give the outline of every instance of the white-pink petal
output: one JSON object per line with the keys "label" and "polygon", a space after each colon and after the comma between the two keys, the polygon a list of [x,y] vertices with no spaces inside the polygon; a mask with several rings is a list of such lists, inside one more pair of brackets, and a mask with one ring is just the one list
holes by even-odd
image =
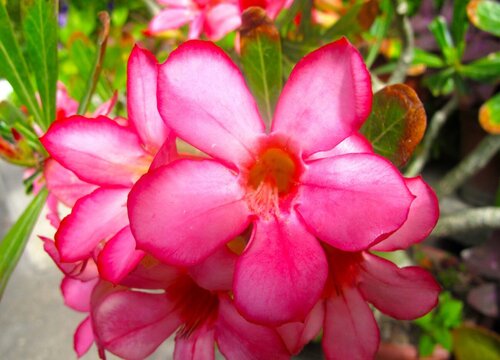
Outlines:
{"label": "white-pink petal", "polygon": [[241,24],[241,17],[239,8],[236,3],[221,2],[209,8],[205,15],[205,24],[204,29],[208,39],[216,42],[230,32],[237,29]]}
{"label": "white-pink petal", "polygon": [[153,34],[158,34],[169,30],[173,30],[178,28],[190,22],[194,18],[195,14],[191,9],[185,8],[168,8],[163,10],[154,17],[150,22],[148,26],[148,33]]}
{"label": "white-pink petal", "polygon": [[86,354],[94,342],[94,333],[92,327],[92,323],[90,317],[91,316],[87,316],[79,325],[76,330],[74,336],[74,349],[78,357],[79,358]]}

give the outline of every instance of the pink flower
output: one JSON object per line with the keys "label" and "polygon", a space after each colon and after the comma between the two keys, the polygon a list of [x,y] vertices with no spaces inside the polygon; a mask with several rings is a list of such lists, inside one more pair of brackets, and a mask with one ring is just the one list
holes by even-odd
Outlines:
{"label": "pink flower", "polygon": [[208,39],[215,41],[220,39],[230,32],[236,30],[241,24],[241,12],[248,7],[253,6],[260,6],[266,9],[267,13],[271,18],[275,18],[279,12],[286,4],[286,0],[179,0],[158,0],[159,3],[167,7],[153,18],[149,24],[148,29],[148,34],[158,34],[170,30],[176,29],[184,25],[189,24],[189,33],[188,37],[191,39],[199,38],[202,32],[206,35]]}
{"label": "pink flower", "polygon": [[[90,258],[97,263],[101,276],[105,279],[117,283],[131,271],[143,257],[144,253],[135,249],[135,241],[129,229],[126,205],[128,193],[136,180],[151,167],[168,163],[175,154],[174,140],[157,112],[156,93],[157,63],[153,55],[136,47],[131,54],[128,65],[128,123],[122,126],[123,118],[116,121],[101,115],[92,120],[78,115],[54,122],[41,141],[53,159],[48,161],[45,171],[48,189],[59,201],[72,208],[71,214],[62,220],[55,236],[56,252],[46,241],[46,246],[51,249],[53,258],[60,263],[88,264]],[[54,215],[52,221],[57,225],[58,218]]]}
{"label": "pink flower", "polygon": [[316,50],[300,61],[290,75],[279,100],[270,132],[266,133],[256,105],[239,70],[222,50],[209,42],[191,41],[180,46],[159,69],[158,86],[158,105],[161,116],[179,137],[209,155],[210,159],[198,160],[182,159],[150,172],[141,178],[131,191],[128,204],[131,227],[139,248],[168,263],[180,266],[191,266],[205,259],[218,248],[252,225],[251,238],[236,264],[233,288],[236,308],[250,321],[274,325],[304,319],[320,298],[327,278],[328,263],[320,241],[343,251],[361,251],[382,241],[404,224],[415,198],[397,169],[383,158],[373,153],[370,146],[357,132],[371,110],[372,93],[370,78],[359,52],[343,39]]}

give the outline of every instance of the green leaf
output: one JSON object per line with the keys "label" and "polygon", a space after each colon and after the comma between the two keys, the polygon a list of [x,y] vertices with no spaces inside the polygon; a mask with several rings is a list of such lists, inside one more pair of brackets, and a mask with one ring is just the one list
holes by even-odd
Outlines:
{"label": "green leaf", "polygon": [[41,100],[44,120],[42,129],[46,130],[55,118],[56,108],[56,89],[58,68],[57,55],[58,28],[57,15],[57,0],[23,0],[24,20],[23,18],[24,35],[26,39],[27,49],[27,58],[34,72],[38,90]]}
{"label": "green leaf", "polygon": [[269,128],[272,119],[276,103],[282,88],[283,71],[282,67],[281,48],[279,33],[263,9],[256,7],[251,7],[242,14],[242,26],[240,31],[241,37],[241,63],[248,83],[257,101],[262,117]]}
{"label": "green leaf", "polygon": [[444,17],[440,16],[432,21],[429,26],[429,30],[431,31],[447,62],[447,63],[451,65],[456,63],[458,59],[456,49],[454,45],[452,37],[448,29],[447,23]]}
{"label": "green leaf", "polygon": [[13,88],[20,100],[28,109],[31,115],[33,115],[36,121],[39,125],[43,125],[41,111],[35,96],[35,89],[31,81],[29,69],[25,61],[14,33],[10,19],[3,1],[0,2],[0,71]]}
{"label": "green leaf", "polygon": [[468,360],[472,359],[491,360],[498,360],[500,357],[500,337],[496,334],[478,326],[464,326],[454,330],[453,335],[454,353],[457,360]]}
{"label": "green leaf", "polygon": [[43,188],[31,202],[16,222],[8,232],[0,244],[0,300],[2,296],[9,279],[22,253],[46,200],[47,194],[47,190]]}
{"label": "green leaf", "polygon": [[384,88],[374,95],[373,102],[372,113],[360,131],[369,139],[373,146],[375,152],[387,158],[397,166],[401,167],[406,163],[422,138],[426,127],[426,115],[423,105],[414,90],[403,84],[395,84]]}
{"label": "green leaf", "polygon": [[497,1],[487,0],[471,0],[467,6],[467,14],[470,20],[475,26],[484,31],[488,32],[497,36],[500,36],[500,5]]}
{"label": "green leaf", "polygon": [[447,68],[437,73],[427,77],[424,79],[424,83],[431,91],[434,96],[444,95],[448,94],[452,92],[454,88],[454,81],[453,77],[454,73],[454,68]]}
{"label": "green leaf", "polygon": [[479,112],[479,119],[480,123],[484,130],[492,134],[500,135],[500,93],[498,93],[482,105]]}
{"label": "green leaf", "polygon": [[500,52],[496,52],[490,54],[485,57],[465,65],[460,66],[458,70],[461,75],[475,80],[487,82],[494,82],[499,80],[500,74]]}
{"label": "green leaf", "polygon": [[414,57],[413,62],[412,64],[416,65],[421,64],[426,66],[430,68],[441,68],[445,66],[445,65],[444,61],[440,57],[436,55],[419,48],[415,48],[414,53]]}
{"label": "green leaf", "polygon": [[418,345],[419,351],[419,355],[422,356],[430,356],[433,352],[436,344],[435,342],[430,335],[424,334],[420,337],[419,342],[419,347]]}
{"label": "green leaf", "polygon": [[454,0],[453,5],[453,15],[451,25],[451,32],[453,40],[457,48],[458,58],[461,58],[465,49],[465,34],[468,27],[468,24],[466,12],[466,7],[469,0]]}

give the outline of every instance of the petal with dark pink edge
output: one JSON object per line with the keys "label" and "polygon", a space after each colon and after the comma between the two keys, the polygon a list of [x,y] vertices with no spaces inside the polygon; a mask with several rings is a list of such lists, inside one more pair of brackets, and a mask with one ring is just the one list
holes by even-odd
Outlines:
{"label": "petal with dark pink edge", "polygon": [[118,92],[115,90],[112,97],[107,101],[103,103],[92,113],[92,117],[96,118],[100,116],[108,116],[109,114],[113,109],[116,104],[118,97]]}
{"label": "petal with dark pink edge", "polygon": [[77,311],[84,312],[90,311],[90,302],[91,294],[93,290],[97,283],[98,279],[97,278],[89,281],[81,281],[77,279],[72,278],[68,276],[65,276],[61,283],[61,291],[63,295],[65,305]]}
{"label": "petal with dark pink edge", "polygon": [[214,253],[200,263],[190,268],[189,273],[195,282],[202,288],[213,291],[227,291],[232,289],[233,275],[235,266],[238,256],[224,245]]}
{"label": "petal with dark pink edge", "polygon": [[405,320],[414,319],[422,316],[431,310],[437,304],[440,287],[430,273],[421,268],[414,266],[399,268],[391,262],[371,254],[364,253],[365,260],[362,264],[362,270],[359,276],[359,288],[365,299],[370,302],[377,308],[384,313],[395,318]]}
{"label": "petal with dark pink edge", "polygon": [[148,26],[148,33],[153,34],[158,34],[170,30],[176,29],[186,24],[192,20],[194,16],[193,12],[191,10],[184,8],[170,8],[163,10],[154,17],[150,22]]}
{"label": "petal with dark pink edge", "polygon": [[192,160],[179,160],[169,165],[158,169],[143,176],[130,192],[128,204],[131,228],[139,248],[168,263],[187,266],[196,264],[206,258],[218,248],[238,235],[248,226],[250,214],[244,199],[244,191],[237,182],[237,178],[229,169],[215,161],[209,160],[198,161]]}
{"label": "petal with dark pink edge", "polygon": [[219,314],[216,324],[216,340],[220,351],[227,359],[250,360],[281,360],[290,359],[290,354],[287,350],[282,340],[274,328],[264,326],[251,323],[246,320],[238,313],[229,299],[225,297],[220,299]]}
{"label": "petal with dark pink edge", "polygon": [[324,309],[324,301],[321,300],[316,304],[307,317],[304,322],[294,322],[285,324],[277,328],[278,333],[280,334],[288,349],[291,354],[298,354],[304,346],[317,336],[323,325],[325,312]]}
{"label": "petal with dark pink edge", "polygon": [[386,237],[400,227],[407,218],[409,209],[414,197],[409,191],[397,169],[382,157],[370,154],[348,154],[309,162],[308,167],[300,180],[299,196],[297,209],[310,231],[323,241],[339,249],[346,251],[357,251],[365,249],[375,242]]}
{"label": "petal with dark pink edge", "polygon": [[306,161],[308,161],[331,157],[336,156],[353,153],[373,153],[373,149],[371,145],[368,140],[358,133],[355,133],[342,141],[331,150],[323,151],[318,152],[310,156]]}
{"label": "petal with dark pink edge", "polygon": [[122,185],[129,186],[133,184],[137,177],[147,170],[150,161],[146,159],[146,154],[140,144],[138,136],[130,129],[119,125],[112,120],[105,117],[100,117],[96,119],[90,119],[80,116],[74,116],[67,119],[53,123],[47,132],[41,139],[41,141],[51,156],[67,168],[75,173],[81,180],[100,185]]}
{"label": "petal with dark pink edge", "polygon": [[85,259],[90,256],[99,242],[111,238],[128,223],[126,204],[129,189],[125,188],[99,188],[89,195],[86,196],[77,201],[70,215],[64,218],[55,236],[56,245],[63,262],[72,262]]}
{"label": "petal with dark pink edge", "polygon": [[279,218],[259,219],[254,225],[253,233],[249,244],[244,252],[237,261],[233,288],[236,308],[248,319],[257,323],[277,325],[292,321],[303,321],[309,312],[317,302],[323,290],[327,275],[327,261],[323,250],[316,238],[309,233],[293,213]]}
{"label": "petal with dark pink edge", "polygon": [[169,302],[164,294],[156,294],[125,290],[119,290],[101,298],[99,302],[92,307],[92,318],[96,339],[102,347],[116,355],[130,360],[143,359],[149,355],[167,338],[175,331],[181,323],[181,319],[175,311],[175,303]]}
{"label": "petal with dark pink edge", "polygon": [[423,181],[421,177],[415,177],[417,178],[405,179],[406,184],[411,192],[416,197],[411,205],[408,217],[406,221],[398,230],[382,241],[371,248],[371,250],[380,251],[392,251],[406,248],[425,239],[431,232],[438,220],[439,216],[439,206],[437,198],[433,190]]}
{"label": "petal with dark pink edge", "polygon": [[44,176],[46,180],[47,187],[51,194],[55,196],[58,200],[68,207],[72,208],[77,200],[82,197],[89,194],[97,188],[97,186],[83,181],[78,178],[75,173],[69,170],[53,159],[49,159],[45,162],[44,171]]}
{"label": "petal with dark pink edge", "polygon": [[167,165],[173,161],[179,158],[177,151],[176,144],[176,140],[172,133],[170,133],[170,136],[168,136],[162,146],[158,151],[155,156],[150,166],[149,171],[153,170],[162,166]]}
{"label": "petal with dark pink edge", "polygon": [[94,342],[94,335],[92,327],[92,323],[89,315],[78,326],[74,335],[74,349],[78,357],[79,358],[86,354]]}
{"label": "petal with dark pink edge", "polygon": [[239,8],[236,4],[228,3],[220,3],[214,6],[213,6],[206,12],[205,31],[207,38],[213,41],[217,41],[230,32],[237,29],[241,24],[241,17]]}
{"label": "petal with dark pink edge", "polygon": [[147,254],[132,272],[128,274],[128,276],[121,281],[120,284],[131,288],[152,289],[167,289],[179,280],[183,276],[185,276],[185,271],[177,267],[165,264],[154,258],[151,255]]}
{"label": "petal with dark pink edge", "polygon": [[356,288],[343,288],[341,294],[335,294],[333,297],[326,300],[326,314],[323,333],[322,345],[327,359],[332,360],[369,360],[374,359],[379,343],[379,332],[378,327],[371,310]]}
{"label": "petal with dark pink edge", "polygon": [[145,255],[144,251],[136,250],[136,243],[129,226],[126,226],[107,242],[98,256],[98,264],[99,272],[102,278],[115,284],[117,284],[135,268]]}
{"label": "petal with dark pink edge", "polygon": [[207,325],[203,324],[192,333],[188,335],[181,334],[176,337],[175,342],[175,348],[173,356],[174,360],[215,360],[215,339],[213,327],[208,327]]}
{"label": "petal with dark pink edge", "polygon": [[131,124],[136,130],[143,143],[150,152],[154,153],[161,148],[168,136],[169,132],[158,111],[156,95],[157,87],[157,61],[153,54],[146,50],[140,48],[136,45],[133,49],[128,61],[127,74],[127,100],[128,118]]}
{"label": "petal with dark pink edge", "polygon": [[320,48],[304,57],[294,68],[282,92],[278,102],[272,127],[272,131],[279,132],[286,134],[300,145],[305,158],[316,152],[331,149],[354,132],[358,130],[371,111],[372,101],[371,79],[360,53],[344,38]]}
{"label": "petal with dark pink edge", "polygon": [[256,104],[246,85],[245,81],[240,71],[227,55],[219,48],[210,42],[191,40],[181,45],[173,51],[167,61],[159,67],[158,90],[158,103],[160,114],[169,127],[182,139],[215,158],[237,165],[245,163],[250,159],[254,158],[255,146],[258,135],[263,133],[264,125],[260,118]]}

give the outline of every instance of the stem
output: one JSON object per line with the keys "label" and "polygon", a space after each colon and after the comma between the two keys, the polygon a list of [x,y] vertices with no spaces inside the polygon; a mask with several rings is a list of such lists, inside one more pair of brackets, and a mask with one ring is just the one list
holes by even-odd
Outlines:
{"label": "stem", "polygon": [[406,170],[405,176],[410,177],[416,176],[421,172],[428,160],[431,148],[441,129],[450,115],[458,106],[458,100],[456,96],[453,96],[445,105],[442,109],[436,112],[431,119],[427,133],[426,133],[422,143],[422,147],[420,151],[413,160]]}
{"label": "stem", "polygon": [[432,233],[433,236],[446,236],[450,235],[478,229],[487,229],[500,228],[500,208],[496,207],[481,207],[483,208],[470,209],[464,210],[448,215],[442,217],[438,222]]}
{"label": "stem", "polygon": [[450,194],[462,184],[470,177],[476,173],[481,169],[488,164],[488,163],[500,149],[500,135],[488,135],[483,139],[473,151],[462,160],[459,164],[440,180],[436,187],[436,192],[440,198]]}
{"label": "stem", "polygon": [[153,16],[157,15],[160,11],[161,9],[159,5],[155,2],[152,0],[143,0],[144,3],[148,9],[151,15]]}
{"label": "stem", "polygon": [[403,51],[399,60],[396,68],[389,79],[388,84],[401,83],[405,81],[408,68],[409,68],[413,60],[414,54],[414,33],[410,22],[406,14],[408,10],[408,5],[404,0],[400,3],[396,0],[392,0],[396,15],[396,24],[401,35]]}

